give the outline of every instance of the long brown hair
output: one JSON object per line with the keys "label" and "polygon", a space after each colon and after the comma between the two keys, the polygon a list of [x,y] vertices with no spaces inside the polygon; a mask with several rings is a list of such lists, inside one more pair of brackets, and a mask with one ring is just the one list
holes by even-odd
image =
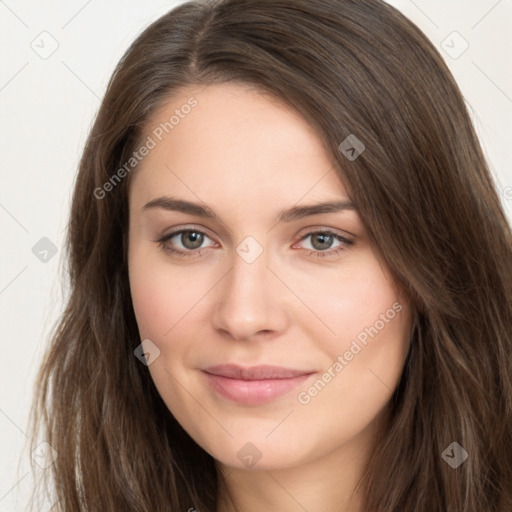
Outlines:
{"label": "long brown hair", "polygon": [[[323,142],[364,223],[370,239],[410,301],[415,311],[411,346],[403,373],[390,405],[390,420],[360,483],[367,512],[504,512],[512,509],[512,234],[460,91],[444,61],[427,37],[398,11],[380,0],[208,0],[183,3],[150,25],[128,49],[113,74],[85,148],[76,180],[67,237],[67,275],[70,287],[66,308],[56,325],[37,380],[32,420],[33,444],[43,437],[59,455],[45,475],[51,476],[57,511],[150,512],[189,510],[214,512],[220,480],[212,457],[199,447],[174,419],[157,392],[147,369],[132,354],[140,341],[132,305],[127,271],[128,179],[118,180],[102,198],[93,192],[104,186],[141,143],[142,129],[152,113],[182,87],[232,81],[251,85],[288,103],[306,118]],[[352,134],[366,146],[358,158],[350,159],[338,146]],[[461,465],[453,468],[442,454],[455,442],[469,454]]]}

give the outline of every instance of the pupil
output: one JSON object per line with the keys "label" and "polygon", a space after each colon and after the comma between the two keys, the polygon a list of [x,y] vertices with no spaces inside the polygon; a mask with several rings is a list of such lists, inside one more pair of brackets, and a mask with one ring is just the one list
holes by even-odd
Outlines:
{"label": "pupil", "polygon": [[[332,244],[333,239],[333,235],[323,234],[317,234],[312,236],[312,244],[315,249],[320,250],[325,249],[329,249]],[[318,244],[316,243],[319,242]]]}
{"label": "pupil", "polygon": [[188,249],[194,249],[198,248],[202,245],[203,239],[203,234],[196,232],[190,231],[182,233],[181,237],[181,241],[184,246]]}

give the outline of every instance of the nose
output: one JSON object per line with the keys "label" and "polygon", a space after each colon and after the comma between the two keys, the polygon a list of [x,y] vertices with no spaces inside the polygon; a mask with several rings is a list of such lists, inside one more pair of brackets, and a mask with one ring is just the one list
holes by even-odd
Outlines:
{"label": "nose", "polygon": [[215,306],[212,317],[213,327],[232,339],[248,341],[255,338],[259,335],[265,335],[266,338],[284,332],[288,326],[289,314],[287,307],[286,287],[268,267],[268,260],[266,250],[262,255],[251,263],[247,262],[235,252],[233,256],[233,264],[231,269],[216,288],[218,294],[215,298]]}

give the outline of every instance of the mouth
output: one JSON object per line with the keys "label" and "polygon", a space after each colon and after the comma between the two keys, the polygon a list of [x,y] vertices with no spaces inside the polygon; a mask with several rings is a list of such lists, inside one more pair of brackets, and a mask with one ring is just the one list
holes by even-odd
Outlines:
{"label": "mouth", "polygon": [[257,405],[270,402],[288,393],[300,385],[316,372],[305,370],[298,370],[266,365],[251,367],[243,367],[230,364],[213,366],[202,370],[211,389],[223,397],[240,404],[249,405]]}

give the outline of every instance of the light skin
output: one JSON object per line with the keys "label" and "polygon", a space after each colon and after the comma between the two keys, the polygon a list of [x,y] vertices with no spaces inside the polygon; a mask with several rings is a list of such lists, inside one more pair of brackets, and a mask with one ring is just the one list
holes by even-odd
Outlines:
{"label": "light skin", "polygon": [[[132,298],[141,339],[150,339],[161,352],[148,369],[162,399],[190,436],[214,458],[236,507],[230,505],[223,490],[220,494],[218,512],[276,510],[296,512],[324,510],[362,512],[359,495],[352,493],[375,444],[389,400],[398,383],[409,347],[411,310],[370,243],[362,221],[354,208],[276,221],[284,209],[351,200],[318,136],[300,115],[280,101],[234,83],[182,89],[149,119],[143,140],[192,96],[199,103],[141,162],[130,178],[129,273]],[[252,366],[266,364],[314,372],[301,386],[263,405],[245,405],[226,399],[208,386],[202,368],[224,363]],[[364,329],[373,325],[398,303],[400,308],[366,344],[337,372],[332,368],[339,355],[343,356]],[[216,215],[208,217],[144,205],[164,196],[208,207]],[[299,392],[307,392],[330,369],[331,380],[305,404],[298,400]],[[262,454],[257,463],[250,467],[236,455],[249,442]],[[176,235],[164,245],[190,254],[185,257],[167,251],[156,239],[186,229],[196,235]],[[258,246],[263,252],[251,263],[236,250],[241,247],[253,255]]]}

